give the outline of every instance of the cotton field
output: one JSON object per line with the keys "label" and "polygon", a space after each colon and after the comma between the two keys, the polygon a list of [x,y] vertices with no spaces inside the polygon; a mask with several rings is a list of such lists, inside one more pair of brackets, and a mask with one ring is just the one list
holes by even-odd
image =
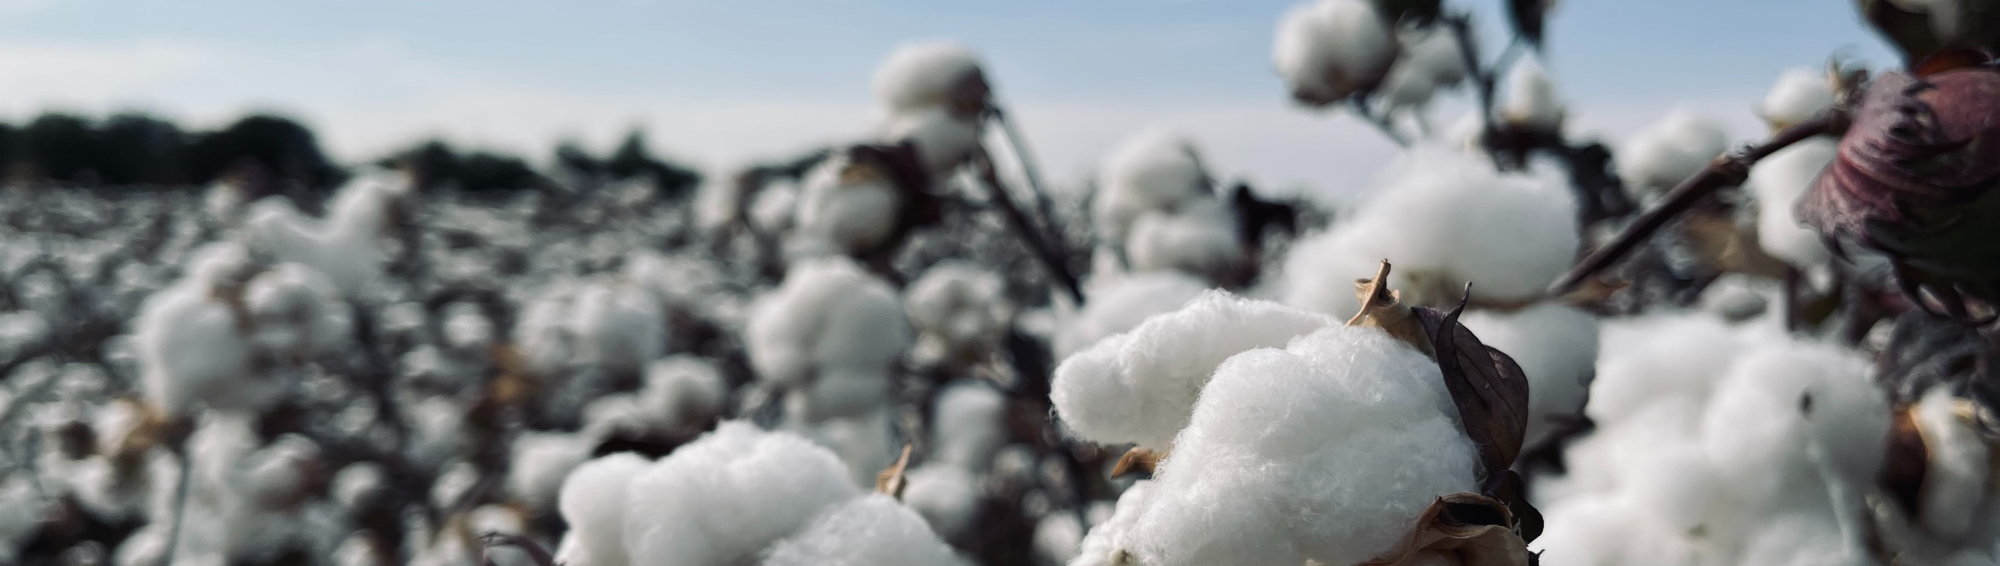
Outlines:
{"label": "cotton field", "polygon": [[[327,164],[301,127],[268,117],[201,134],[151,124],[179,149],[130,154],[107,143],[72,177],[32,151],[0,193],[0,566],[690,566],[793,565],[1291,566],[2000,565],[2000,161],[2000,36],[2000,13],[1964,2],[1860,2],[1857,14],[1907,59],[1900,67],[1809,60],[1769,79],[1768,95],[1739,101],[1767,129],[1746,138],[1695,107],[1676,107],[1615,140],[1582,134],[1570,122],[1581,107],[1543,60],[1552,2],[1509,1],[1509,43],[1480,42],[1471,11],[1440,1],[1306,0],[1270,22],[1270,67],[1300,120],[1344,113],[1399,148],[1352,200],[1297,197],[1235,181],[1198,136],[1166,126],[1132,130],[1084,175],[1045,175],[1007,103],[1007,82],[975,44],[915,39],[882,56],[869,82],[873,125],[819,150],[700,170],[650,156],[637,133],[609,158],[564,145],[553,168],[431,144],[374,163]],[[134,181],[105,172],[116,158],[164,160]]]}

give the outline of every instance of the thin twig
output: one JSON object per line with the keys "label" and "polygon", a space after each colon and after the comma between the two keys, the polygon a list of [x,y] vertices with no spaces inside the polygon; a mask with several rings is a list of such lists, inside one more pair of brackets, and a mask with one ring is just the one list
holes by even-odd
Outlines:
{"label": "thin twig", "polygon": [[1552,293],[1560,295],[1568,292],[1585,279],[1611,266],[1669,222],[1692,207],[1703,198],[1725,187],[1741,184],[1747,176],[1749,168],[1758,161],[1779,150],[1814,136],[1845,130],[1848,117],[1844,110],[1836,108],[1820,113],[1813,118],[1781,130],[1765,143],[1744,148],[1733,154],[1718,157],[1702,170],[1684,181],[1668,193],[1661,205],[1642,214],[1609,244],[1589,254],[1551,287]]}
{"label": "thin twig", "polygon": [[1049,192],[1042,180],[1039,167],[1027,145],[1025,138],[1013,122],[998,104],[993,104],[988,110],[994,120],[999,123],[1012,152],[1020,165],[1030,190],[1034,193],[1037,213],[1041,219],[1052,226],[1055,218]]}
{"label": "thin twig", "polygon": [[186,510],[192,472],[192,453],[186,448],[186,438],[184,434],[176,443],[181,461],[179,475],[172,508],[174,517],[167,533],[167,542],[159,564],[163,566],[173,563],[182,529],[187,517]]}
{"label": "thin twig", "polygon": [[[1462,62],[1466,68],[1475,84],[1482,131],[1481,140],[1489,140],[1497,138],[1497,130],[1494,117],[1496,80],[1500,69],[1496,67],[1491,69],[1485,67],[1481,63],[1475,38],[1472,33],[1470,16],[1463,14],[1455,14],[1445,18],[1445,22],[1451,29],[1457,41]],[[1497,155],[1493,155],[1496,166],[1502,162]],[[1519,43],[1518,36],[1515,43]]]}
{"label": "thin twig", "polygon": [[1069,293],[1077,305],[1082,305],[1085,301],[1078,278],[1069,271],[1065,257],[1047,242],[1035,226],[1014,203],[998,177],[990,157],[982,151],[974,158],[976,171],[981,182],[986,186],[990,200],[999,208],[1011,227],[1049,272]]}
{"label": "thin twig", "polygon": [[1377,114],[1367,103],[1363,98],[1357,97],[1348,100],[1355,115],[1373,126],[1391,141],[1401,147],[1410,147],[1410,142],[1406,137],[1396,130],[1385,114]]}

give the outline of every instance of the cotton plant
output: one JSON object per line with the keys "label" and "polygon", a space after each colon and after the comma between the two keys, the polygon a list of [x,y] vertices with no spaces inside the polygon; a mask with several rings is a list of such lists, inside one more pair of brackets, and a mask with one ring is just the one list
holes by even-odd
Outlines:
{"label": "cotton plant", "polygon": [[1004,296],[1005,280],[985,267],[966,261],[952,261],[933,266],[909,286],[904,295],[904,307],[917,337],[910,356],[921,365],[944,365],[954,367],[978,366],[994,359],[1012,324],[1014,305]]}
{"label": "cotton plant", "polygon": [[1631,134],[1619,148],[1617,155],[1617,173],[1627,186],[1649,198],[1657,198],[1703,168],[1728,149],[1730,140],[1727,132],[1720,123],[1691,109],[1682,107],[1671,110],[1663,117]]}
{"label": "cotton plant", "polygon": [[959,540],[972,535],[993,457],[1005,439],[1003,427],[1007,405],[1006,396],[990,386],[976,381],[962,380],[945,386],[935,397],[927,458],[923,464],[909,470],[901,496],[904,503],[924,518],[934,532],[947,540]]}
{"label": "cotton plant", "polygon": [[[1503,510],[1497,523],[1458,532],[1464,525],[1439,528],[1437,510],[1448,498],[1504,509],[1510,505],[1479,493],[1526,503],[1499,486],[1520,483],[1506,468],[1519,446],[1527,386],[1519,367],[1456,323],[1457,315],[1402,306],[1387,288],[1387,264],[1376,276],[1355,285],[1368,306],[1348,321],[1272,303],[1212,293],[1176,313],[1151,319],[1129,334],[1110,338],[1066,360],[1058,370],[1054,395],[1059,419],[1083,439],[1109,444],[1133,443],[1152,468],[1154,480],[1128,491],[1114,515],[1083,542],[1083,551],[1071,564],[1298,564],[1425,563],[1450,557],[1526,564],[1524,540],[1534,531]],[[1502,392],[1484,402],[1468,401],[1474,386]]]}
{"label": "cotton plant", "polygon": [[247,245],[280,260],[307,265],[324,274],[346,297],[369,298],[372,286],[380,283],[387,258],[382,241],[393,223],[401,217],[411,190],[408,179],[386,172],[374,172],[356,178],[338,191],[328,203],[326,218],[308,218],[283,196],[266,197],[252,204],[247,212],[241,236]]}

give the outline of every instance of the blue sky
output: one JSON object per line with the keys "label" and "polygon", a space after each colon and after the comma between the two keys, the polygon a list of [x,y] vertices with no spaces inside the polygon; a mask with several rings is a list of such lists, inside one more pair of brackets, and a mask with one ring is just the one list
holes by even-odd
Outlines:
{"label": "blue sky", "polygon": [[[565,136],[602,146],[635,124],[647,127],[662,150],[706,165],[721,166],[867,133],[871,118],[868,80],[876,63],[899,43],[953,37],[979,50],[1043,159],[1060,178],[1078,179],[1117,139],[1152,124],[1193,134],[1221,168],[1269,185],[1310,185],[1337,192],[1358,186],[1393,149],[1366,128],[1343,116],[1310,114],[1289,106],[1269,61],[1272,28],[1291,0],[1027,0],[980,2],[893,0],[283,0],[0,0],[0,117],[16,120],[51,107],[94,113],[137,107],[197,123],[220,122],[252,109],[285,111],[310,121],[339,157],[360,160],[428,135],[538,156]],[[1881,66],[1891,59],[1842,0],[1563,0],[1551,23],[1548,62],[1579,128],[1613,140],[1680,104],[1720,118],[1747,137],[1757,132],[1749,107],[1784,67],[1820,65],[1837,50]],[[1485,40],[1504,39],[1498,0],[1452,1],[1481,17]],[[1438,108],[1437,121],[1448,124],[1461,106]]]}

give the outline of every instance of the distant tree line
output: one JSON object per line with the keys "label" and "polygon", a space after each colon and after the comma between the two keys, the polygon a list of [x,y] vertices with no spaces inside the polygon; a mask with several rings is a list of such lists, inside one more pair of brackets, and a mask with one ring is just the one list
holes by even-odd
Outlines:
{"label": "distant tree line", "polygon": [[[310,128],[283,116],[256,114],[212,131],[186,131],[170,121],[139,113],[122,113],[100,120],[64,113],[47,113],[22,126],[0,123],[0,161],[10,185],[199,187],[229,175],[261,183],[279,183],[319,192],[339,185],[349,176],[346,169],[328,159]],[[422,189],[450,187],[473,193],[547,188],[551,179],[517,156],[487,151],[461,151],[440,140],[428,140],[375,161],[378,165],[410,167]],[[616,150],[603,157],[595,156],[573,143],[558,144],[552,161],[561,174],[596,181],[648,178],[669,196],[688,193],[701,180],[695,170],[651,155],[642,132],[635,129]]]}

